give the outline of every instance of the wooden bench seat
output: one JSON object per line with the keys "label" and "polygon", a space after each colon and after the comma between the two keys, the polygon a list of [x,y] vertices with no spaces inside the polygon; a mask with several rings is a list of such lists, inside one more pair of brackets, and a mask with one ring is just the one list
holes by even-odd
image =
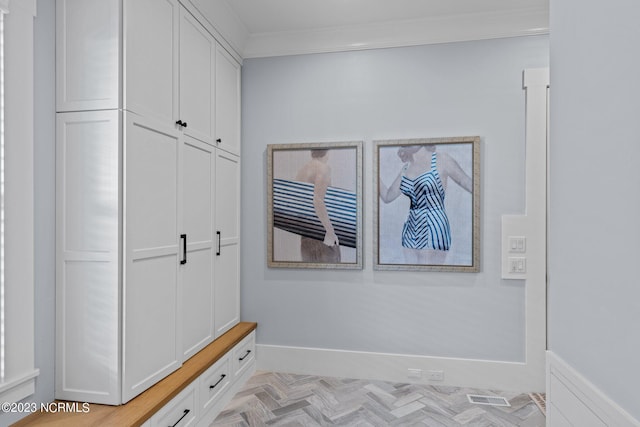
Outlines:
{"label": "wooden bench seat", "polygon": [[83,404],[79,403],[77,412],[38,412],[30,415],[13,424],[14,427],[25,426],[88,426],[112,426],[117,427],[140,426],[187,386],[191,383],[244,338],[257,328],[257,324],[252,322],[241,322],[210,344],[184,363],[180,368],[124,405],[114,406],[95,404],[89,404],[88,412],[83,412]]}

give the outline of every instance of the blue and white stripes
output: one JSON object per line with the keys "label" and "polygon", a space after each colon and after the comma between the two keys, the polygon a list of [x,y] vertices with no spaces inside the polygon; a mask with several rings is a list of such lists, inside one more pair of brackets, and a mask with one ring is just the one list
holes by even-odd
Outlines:
{"label": "blue and white stripes", "polygon": [[402,232],[402,246],[413,249],[424,249],[449,250],[451,243],[451,231],[444,204],[445,194],[441,180],[436,167],[436,153],[434,152],[431,159],[431,169],[414,179],[410,179],[403,175],[401,180],[400,189],[410,200],[410,210]]}
{"label": "blue and white stripes", "polygon": [[[293,233],[319,240],[324,240],[325,230],[316,214],[313,203],[314,193],[314,185],[309,183],[280,179],[273,179],[273,226]],[[340,245],[355,248],[357,232],[357,201],[355,193],[329,186],[324,199],[329,217],[339,240]]]}

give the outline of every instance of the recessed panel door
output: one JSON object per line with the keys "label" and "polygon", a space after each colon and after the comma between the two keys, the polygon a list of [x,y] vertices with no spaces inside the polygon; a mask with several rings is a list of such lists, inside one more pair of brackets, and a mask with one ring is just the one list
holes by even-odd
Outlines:
{"label": "recessed panel door", "polygon": [[240,291],[239,287],[240,279],[240,175],[240,158],[217,149],[216,164],[216,224],[217,242],[215,268],[215,292],[214,297],[215,333],[217,338],[240,321]]}
{"label": "recessed panel door", "polygon": [[212,146],[185,136],[183,147],[182,200],[183,222],[182,233],[186,242],[186,254],[180,267],[182,272],[182,348],[184,360],[188,358],[213,340],[213,261],[214,253],[213,210],[214,170],[215,160]]}
{"label": "recessed panel door", "polygon": [[185,134],[208,143],[213,143],[214,109],[213,90],[214,92],[215,42],[212,36],[187,12],[182,8],[180,23],[180,49],[179,53],[180,61],[180,102],[179,119],[182,124],[182,129]]}
{"label": "recessed panel door", "polygon": [[123,400],[127,401],[179,367],[181,362],[178,346],[177,314],[178,308],[178,269],[180,257],[178,227],[178,184],[179,134],[157,131],[151,123],[133,114],[127,113],[124,141],[125,149],[124,167],[125,217],[125,248],[123,318],[124,352],[123,365],[124,377]]}

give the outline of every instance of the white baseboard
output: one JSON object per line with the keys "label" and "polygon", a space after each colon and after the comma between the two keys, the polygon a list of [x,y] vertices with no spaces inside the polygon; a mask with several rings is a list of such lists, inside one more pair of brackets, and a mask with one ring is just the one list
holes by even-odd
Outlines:
{"label": "white baseboard", "polygon": [[[544,392],[544,364],[536,367],[522,363],[477,360],[380,353],[267,345],[257,345],[257,370],[336,377],[381,380],[395,382],[407,382],[437,385],[446,385],[506,391],[529,392]],[[429,371],[443,371],[444,381],[432,381],[428,379]],[[421,378],[410,377],[409,369],[421,369]]]}
{"label": "white baseboard", "polygon": [[586,426],[595,427],[599,426],[622,427],[640,427],[640,421],[635,419],[557,355],[549,351],[547,355],[547,425],[551,427],[578,426]]}

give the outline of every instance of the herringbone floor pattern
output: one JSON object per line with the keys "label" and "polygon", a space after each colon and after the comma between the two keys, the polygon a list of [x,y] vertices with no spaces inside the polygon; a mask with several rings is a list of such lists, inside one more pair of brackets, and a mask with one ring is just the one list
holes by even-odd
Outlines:
{"label": "herringbone floor pattern", "polygon": [[[211,427],[278,426],[359,426],[416,426],[445,427],[457,426],[474,427],[544,427],[545,417],[527,394],[496,393],[483,390],[364,380],[344,379],[268,372],[257,372],[217,418]],[[509,400],[511,407],[500,407],[470,404],[466,394],[499,395]]]}

